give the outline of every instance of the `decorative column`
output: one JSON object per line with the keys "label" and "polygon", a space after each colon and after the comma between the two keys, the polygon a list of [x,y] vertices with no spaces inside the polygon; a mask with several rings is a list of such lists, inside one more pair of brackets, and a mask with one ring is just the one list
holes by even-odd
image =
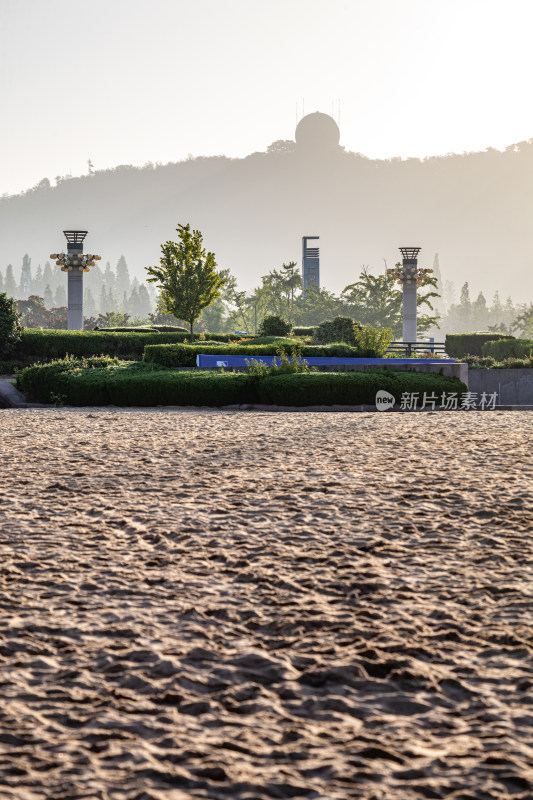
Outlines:
{"label": "decorative column", "polygon": [[402,310],[403,332],[403,342],[415,344],[417,340],[417,287],[423,284],[426,276],[434,271],[430,269],[418,269],[417,258],[421,247],[399,247],[402,254],[402,264],[397,264],[395,268],[386,270],[391,275],[403,286],[403,303]]}
{"label": "decorative column", "polygon": [[63,232],[67,240],[67,253],[51,254],[49,258],[56,259],[56,265],[60,266],[61,270],[68,273],[68,330],[83,330],[83,272],[89,272],[91,266],[95,266],[95,260],[101,260],[101,256],[91,254],[83,255],[83,242],[88,231],[68,230]]}

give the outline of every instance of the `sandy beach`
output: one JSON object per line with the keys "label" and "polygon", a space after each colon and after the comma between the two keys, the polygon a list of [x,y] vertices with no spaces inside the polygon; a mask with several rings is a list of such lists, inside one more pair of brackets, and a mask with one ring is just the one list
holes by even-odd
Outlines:
{"label": "sandy beach", "polygon": [[266,800],[270,798],[393,800],[530,800],[533,796],[533,503],[533,413],[493,412],[405,414],[252,413],[209,410],[58,409],[0,410],[0,800]]}

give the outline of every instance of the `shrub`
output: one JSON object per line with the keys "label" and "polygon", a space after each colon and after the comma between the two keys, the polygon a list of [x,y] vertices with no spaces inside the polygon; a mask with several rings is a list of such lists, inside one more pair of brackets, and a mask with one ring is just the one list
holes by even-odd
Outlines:
{"label": "shrub", "polygon": [[518,358],[508,358],[497,364],[497,366],[506,369],[512,369],[533,368],[533,352],[530,350],[530,356],[522,359]]}
{"label": "shrub", "polygon": [[503,340],[486,342],[483,346],[483,356],[492,357],[499,361],[510,358],[521,359],[530,357],[533,353],[533,340],[515,339],[507,339]]}
{"label": "shrub", "polygon": [[398,372],[391,370],[370,370],[346,373],[271,374],[263,377],[251,374],[213,371],[179,372],[136,362],[120,362],[116,359],[68,359],[29,367],[19,374],[17,385],[30,399],[40,402],[53,402],[77,406],[105,405],[134,406],[175,405],[218,406],[245,403],[265,402],[288,406],[373,404],[379,388],[391,392],[399,402],[402,392],[435,393],[439,399],[442,392],[465,392],[467,387],[456,379],[421,372]]}
{"label": "shrub", "polygon": [[324,321],[314,329],[313,336],[313,344],[327,344],[335,342],[344,342],[352,346],[356,345],[354,326],[354,320],[348,317],[338,316],[332,320]]}
{"label": "shrub", "polygon": [[255,347],[259,345],[266,344],[277,346],[289,346],[301,344],[297,339],[274,336],[258,336],[252,339],[239,342],[239,346]]}
{"label": "shrub", "polygon": [[486,342],[505,339],[513,339],[514,337],[504,334],[492,332],[467,332],[455,334],[447,334],[445,338],[445,350],[448,355],[453,358],[463,358],[469,355],[473,355],[480,356],[484,355],[482,348]]}
{"label": "shrub", "polygon": [[311,327],[293,327],[293,335],[303,337],[312,337],[315,329],[314,325]]}
{"label": "shrub", "polygon": [[[147,363],[157,363],[167,367],[195,367],[197,354],[230,355],[242,355],[259,358],[263,356],[275,356],[279,348],[278,344],[257,345],[251,348],[248,344],[240,344],[220,346],[211,346],[196,343],[192,345],[185,344],[167,345],[147,345],[144,350],[143,360]],[[330,357],[366,357],[368,353],[357,348],[350,347],[343,343],[335,345],[323,346],[302,346],[301,351],[303,357],[321,356]]]}
{"label": "shrub", "polygon": [[[187,332],[169,332],[149,331],[145,332],[131,331],[77,331],[24,329],[14,355],[22,361],[50,360],[64,357],[69,354],[79,357],[87,357],[101,355],[117,356],[130,359],[141,359],[145,345],[159,343],[163,344],[178,343],[188,340],[189,336]],[[237,340],[241,337],[230,334],[208,334],[214,339],[223,343]]]}
{"label": "shrub", "polygon": [[40,402],[56,402],[59,397],[62,404],[78,406],[106,405],[133,406],[177,405],[216,406],[258,401],[253,377],[245,373],[195,372],[180,373],[152,365],[108,359],[64,359],[51,363],[34,366],[21,371],[16,384],[30,399]]}
{"label": "shrub", "polygon": [[468,364],[469,369],[473,369],[494,368],[498,364],[493,357],[488,357],[468,355],[461,360]]}
{"label": "shrub", "polygon": [[308,362],[302,359],[301,348],[293,346],[291,352],[291,360],[283,347],[279,347],[276,354],[280,361],[280,365],[274,362],[269,366],[263,361],[254,359],[246,361],[249,373],[261,377],[268,375],[295,374],[298,373],[308,373],[312,371],[316,371],[316,367],[309,367]]}
{"label": "shrub", "polygon": [[20,317],[17,306],[17,302],[12,298],[8,297],[6,293],[0,293],[0,357],[4,358],[14,352],[17,344],[20,340],[23,330],[20,323]]}
{"label": "shrub", "polygon": [[292,329],[292,324],[279,315],[272,315],[264,317],[260,325],[258,331],[259,336],[273,336],[284,337],[291,333]]}
{"label": "shrub", "polygon": [[377,357],[383,357],[390,343],[394,340],[393,330],[374,327],[369,325],[354,325],[355,344],[363,350],[375,352]]}
{"label": "shrub", "polygon": [[460,380],[432,373],[408,372],[398,372],[388,370],[370,370],[342,373],[316,373],[274,376],[266,376],[258,384],[258,392],[262,402],[290,406],[325,405],[347,405],[374,404],[377,391],[382,390],[390,392],[399,404],[403,392],[435,393],[440,401],[443,392],[467,392],[467,387]]}

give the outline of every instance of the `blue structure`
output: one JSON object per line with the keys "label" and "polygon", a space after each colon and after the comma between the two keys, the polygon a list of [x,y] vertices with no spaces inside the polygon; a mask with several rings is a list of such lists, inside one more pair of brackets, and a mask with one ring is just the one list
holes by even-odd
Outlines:
{"label": "blue structure", "polygon": [[[196,367],[213,369],[221,367],[234,368],[248,366],[247,362],[258,361],[270,366],[275,361],[278,366],[282,361],[276,356],[251,355],[200,354],[196,355]],[[408,365],[413,366],[413,359],[403,358],[360,358],[338,357],[304,357],[303,360],[311,366],[335,366],[354,367],[363,365],[370,366],[389,366]],[[416,365],[427,364],[451,364],[456,363],[455,359],[416,359]],[[293,360],[289,356],[289,361]]]}

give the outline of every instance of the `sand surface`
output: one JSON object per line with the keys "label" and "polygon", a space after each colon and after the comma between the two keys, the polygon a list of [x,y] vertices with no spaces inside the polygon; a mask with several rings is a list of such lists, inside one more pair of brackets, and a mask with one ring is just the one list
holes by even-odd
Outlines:
{"label": "sand surface", "polygon": [[148,800],[306,798],[384,800],[500,800],[533,798],[533,613],[532,414],[511,412],[402,414],[279,414],[208,411],[31,409],[0,411],[0,800]]}

